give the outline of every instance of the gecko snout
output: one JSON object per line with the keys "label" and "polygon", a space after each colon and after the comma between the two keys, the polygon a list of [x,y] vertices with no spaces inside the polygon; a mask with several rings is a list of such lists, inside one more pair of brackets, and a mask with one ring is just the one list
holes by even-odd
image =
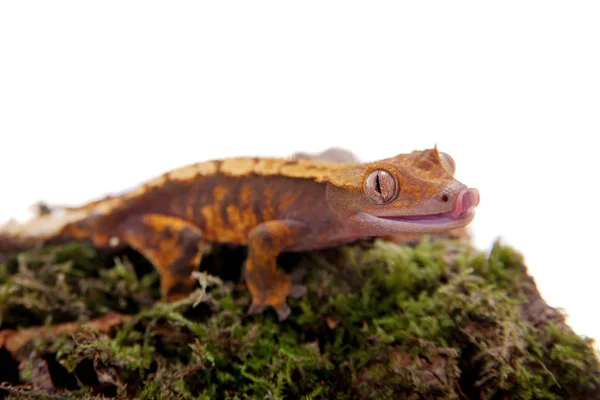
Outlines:
{"label": "gecko snout", "polygon": [[474,188],[470,188],[462,191],[457,195],[456,202],[452,214],[453,217],[456,218],[468,212],[479,204],[480,198],[479,191]]}

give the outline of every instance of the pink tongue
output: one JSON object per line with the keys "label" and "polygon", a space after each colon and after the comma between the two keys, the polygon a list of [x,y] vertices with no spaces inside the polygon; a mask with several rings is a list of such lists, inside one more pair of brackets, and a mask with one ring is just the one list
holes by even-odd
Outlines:
{"label": "pink tongue", "polygon": [[455,219],[459,217],[470,210],[478,205],[480,199],[478,189],[471,188],[463,191],[458,195],[452,215]]}

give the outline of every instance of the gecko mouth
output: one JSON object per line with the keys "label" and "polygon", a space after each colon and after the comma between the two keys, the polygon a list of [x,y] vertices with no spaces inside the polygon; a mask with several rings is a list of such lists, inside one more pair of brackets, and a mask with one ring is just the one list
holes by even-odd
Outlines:
{"label": "gecko mouth", "polygon": [[381,228],[393,231],[432,232],[455,228],[468,224],[474,217],[475,213],[475,209],[479,203],[479,192],[475,189],[466,189],[458,195],[452,210],[438,213],[415,215],[383,216],[368,214],[369,220],[373,222],[377,220],[384,224]]}
{"label": "gecko mouth", "polygon": [[475,211],[470,210],[462,214],[458,217],[454,217],[451,211],[447,212],[432,214],[417,215],[403,216],[378,216],[378,218],[394,221],[419,222],[417,223],[437,223],[447,221],[449,222],[454,220],[458,220],[467,217],[471,213]]}
{"label": "gecko mouth", "polygon": [[453,210],[439,213],[416,215],[394,216],[378,216],[378,218],[382,218],[387,220],[413,222],[426,223],[434,223],[458,221],[471,218],[474,214],[474,209],[479,203],[479,193],[477,189],[470,188],[472,189],[467,189],[458,194]]}

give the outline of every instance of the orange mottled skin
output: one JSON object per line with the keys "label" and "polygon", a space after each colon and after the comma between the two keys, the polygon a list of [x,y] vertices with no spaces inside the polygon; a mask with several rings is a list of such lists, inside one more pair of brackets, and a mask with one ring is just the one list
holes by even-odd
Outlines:
{"label": "orange mottled skin", "polygon": [[[409,153],[370,163],[360,163],[347,153],[329,153],[325,156],[298,155],[291,158],[236,158],[204,162],[173,170],[129,192],[89,203],[81,207],[63,209],[63,217],[56,216],[54,211],[26,224],[0,229],[0,252],[19,250],[38,244],[63,242],[69,240],[88,240],[98,247],[131,246],[147,258],[160,271],[162,296],[169,301],[187,295],[195,284],[190,274],[200,265],[203,245],[213,242],[248,246],[245,279],[252,296],[251,313],[259,312],[266,306],[273,306],[280,319],[285,319],[290,311],[286,303],[286,296],[300,296],[306,290],[301,286],[293,285],[289,276],[276,266],[277,256],[283,251],[301,251],[337,245],[365,237],[404,234],[443,232],[467,225],[473,219],[475,202],[462,210],[461,198],[475,199],[474,191],[454,179],[454,163],[448,155],[433,149]],[[395,195],[382,204],[373,201],[381,192],[386,196]],[[387,171],[383,175],[366,179],[374,171]],[[450,212],[459,209],[460,215],[449,217]],[[432,216],[431,221],[420,221],[421,216]]]}

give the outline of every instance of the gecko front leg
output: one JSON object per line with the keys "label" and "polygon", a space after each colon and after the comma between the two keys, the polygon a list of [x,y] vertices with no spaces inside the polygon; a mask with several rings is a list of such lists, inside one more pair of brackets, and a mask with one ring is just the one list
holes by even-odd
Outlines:
{"label": "gecko front leg", "polygon": [[247,285],[252,296],[252,304],[247,312],[251,314],[259,313],[267,306],[271,306],[276,310],[279,320],[287,319],[291,311],[286,301],[287,296],[298,297],[307,292],[305,287],[298,285],[292,285],[291,276],[280,270],[277,265],[277,257],[280,253],[298,242],[302,236],[308,233],[306,226],[300,222],[287,220],[271,220],[258,225],[249,233],[248,248],[248,257],[246,261],[246,267],[245,276]]}

